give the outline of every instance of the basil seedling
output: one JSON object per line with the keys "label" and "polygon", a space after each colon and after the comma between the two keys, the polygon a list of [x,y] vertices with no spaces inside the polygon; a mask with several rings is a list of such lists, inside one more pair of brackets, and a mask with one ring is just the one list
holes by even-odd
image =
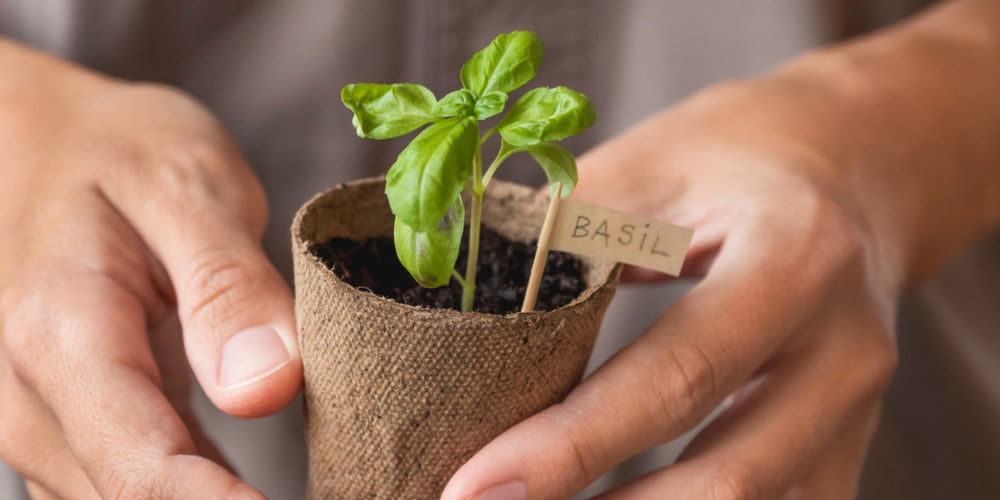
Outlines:
{"label": "basil seedling", "polygon": [[[447,285],[453,277],[463,287],[462,310],[471,312],[475,289],[483,194],[498,167],[513,154],[521,152],[531,155],[546,173],[552,191],[560,181],[563,187],[560,196],[569,196],[578,180],[574,156],[555,142],[576,134],[593,124],[597,115],[587,96],[565,87],[532,89],[520,97],[497,125],[480,135],[480,121],[503,113],[509,94],[534,78],[545,50],[536,33],[519,31],[500,35],[461,67],[461,88],[438,99],[424,86],[410,83],[384,84],[353,84],[345,86],[340,94],[345,105],[354,113],[353,123],[360,138],[387,139],[405,135],[429,124],[402,151],[386,175],[386,195],[395,218],[394,239],[399,260],[421,286],[432,288]],[[466,218],[462,192],[467,190],[471,204],[469,220],[469,253],[464,277],[455,269]],[[494,134],[499,134],[501,143],[496,158],[483,170],[482,145]]]}

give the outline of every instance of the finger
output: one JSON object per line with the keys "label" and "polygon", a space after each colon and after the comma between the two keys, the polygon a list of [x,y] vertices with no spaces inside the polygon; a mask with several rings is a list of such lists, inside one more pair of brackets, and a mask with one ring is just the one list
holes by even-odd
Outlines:
{"label": "finger", "polygon": [[221,466],[235,476],[238,472],[229,460],[222,452],[218,446],[204,431],[200,423],[193,414],[180,413],[180,417],[189,431],[194,445],[196,454],[209,460]]}
{"label": "finger", "polygon": [[[59,283],[58,287],[39,286],[14,300],[5,313],[5,350],[18,377],[26,382],[51,410],[62,427],[69,448],[101,497],[129,498],[263,498],[216,463],[194,455],[197,451],[187,428],[162,393],[158,371],[144,334],[147,323],[140,302],[129,292],[102,275],[76,274],[61,268],[57,280],[42,274],[41,283]],[[54,312],[49,304],[60,304]]]}
{"label": "finger", "polygon": [[289,288],[265,256],[259,241],[266,224],[266,205],[261,188],[230,144],[194,145],[161,157],[162,168],[109,178],[102,186],[108,197],[131,222],[166,268],[176,293],[188,360],[205,393],[220,409],[237,416],[260,416],[278,411],[294,397],[301,385],[301,363],[296,344],[293,300]]}
{"label": "finger", "polygon": [[785,353],[725,411],[696,437],[673,466],[652,473],[606,494],[603,499],[659,498],[666,490],[675,498],[782,498],[811,471],[824,470],[816,474],[809,485],[812,495],[804,498],[851,498],[864,452],[872,431],[871,416],[886,385],[893,365],[887,351],[891,349],[888,334],[876,326],[853,319],[819,326],[825,331],[807,332],[808,337],[823,340],[812,344],[807,351],[797,349]]}
{"label": "finger", "polygon": [[[8,465],[27,480],[46,485],[49,492],[57,498],[99,499],[100,497],[76,459],[62,435],[62,430],[51,416],[33,413],[27,416],[35,420],[29,426],[17,426],[16,430],[20,435],[13,439],[8,439],[0,446],[4,451]],[[20,416],[26,412],[18,412]]]}
{"label": "finger", "polygon": [[[721,240],[714,235],[699,230],[699,232],[695,233],[687,254],[684,259],[683,266],[677,279],[692,279],[703,278],[707,273],[716,256]],[[669,281],[676,278],[655,270],[628,265],[622,269],[621,279],[623,283],[648,284]]]}
{"label": "finger", "polygon": [[861,475],[867,452],[876,431],[880,412],[877,406],[848,432],[838,436],[833,445],[792,490],[786,499],[837,498],[849,499],[856,498]]}
{"label": "finger", "polygon": [[[5,457],[6,463],[30,483],[35,482],[39,493],[32,498],[72,498],[91,499],[100,498],[69,448],[59,424],[54,417],[29,390],[17,381],[6,362],[0,365],[0,389],[3,410],[0,414],[0,456]],[[41,484],[48,485],[48,488],[39,488]]]}
{"label": "finger", "polygon": [[221,465],[234,474],[235,470],[216,445],[204,432],[201,425],[192,408],[191,387],[188,364],[185,356],[180,324],[176,314],[170,314],[149,333],[150,346],[160,372],[161,388],[164,395],[173,407],[190,433],[196,449],[197,454]]}
{"label": "finger", "polygon": [[67,497],[60,497],[49,490],[34,482],[26,479],[25,485],[29,495],[32,500],[59,500]]}
{"label": "finger", "polygon": [[[764,361],[815,316],[833,290],[840,289],[842,259],[851,257],[850,246],[840,249],[827,238],[822,249],[786,246],[783,260],[769,255],[769,246],[758,243],[769,238],[768,226],[747,220],[743,231],[735,231],[724,241],[727,251],[719,254],[710,274],[664,314],[640,338],[617,354],[570,394],[565,401],[513,427],[484,448],[455,474],[445,491],[447,500],[467,498],[491,486],[513,481],[525,484],[530,498],[568,497],[626,458],[690,430],[763,365]],[[809,214],[800,212],[806,227],[813,227]],[[809,267],[791,265],[787,262],[807,262],[818,261]],[[783,241],[810,242],[809,237],[801,240],[781,235]],[[780,227],[802,236],[801,227]]]}
{"label": "finger", "polygon": [[[500,485],[512,481],[526,484],[529,498],[563,498],[574,494],[620,461],[644,449],[673,438],[692,428],[754,372],[777,341],[775,332],[782,331],[784,318],[767,317],[768,311],[750,312],[742,287],[730,287],[708,280],[698,285],[655,322],[644,335],[616,355],[576,389],[566,400],[519,424],[489,444],[458,471],[445,490],[445,500],[464,499],[492,485]],[[713,314],[720,304],[726,304],[727,315]]]}

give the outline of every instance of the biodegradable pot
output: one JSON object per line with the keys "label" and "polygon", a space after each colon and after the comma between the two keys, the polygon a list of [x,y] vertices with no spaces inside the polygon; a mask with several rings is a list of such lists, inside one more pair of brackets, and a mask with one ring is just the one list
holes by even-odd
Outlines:
{"label": "biodegradable pot", "polygon": [[[503,316],[407,306],[345,284],[310,251],[313,246],[337,236],[360,240],[392,233],[393,219],[385,196],[383,178],[344,184],[314,197],[299,210],[292,227],[298,328],[305,380],[306,427],[309,463],[308,498],[437,499],[452,474],[472,455],[506,429],[564,398],[581,379],[606,309],[614,293],[620,267],[604,260],[583,258],[586,290],[572,303],[550,312],[521,313]],[[484,223],[508,238],[520,241],[536,240],[548,204],[545,196],[532,188],[494,181],[486,192]]]}

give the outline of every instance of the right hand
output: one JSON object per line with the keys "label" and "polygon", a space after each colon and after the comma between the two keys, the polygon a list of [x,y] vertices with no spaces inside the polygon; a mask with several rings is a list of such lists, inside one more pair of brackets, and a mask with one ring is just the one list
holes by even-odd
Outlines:
{"label": "right hand", "polygon": [[293,300],[289,288],[269,262],[258,243],[266,224],[266,201],[260,185],[220,125],[195,101],[167,87],[117,82],[0,40],[0,60],[5,68],[0,81],[0,344],[0,457],[27,479],[30,492],[37,497],[90,498],[263,498],[258,492],[235,477],[209,439],[202,433],[190,407],[186,358],[207,396],[223,411],[241,417],[264,416],[284,407],[301,388],[301,363],[296,344]]}

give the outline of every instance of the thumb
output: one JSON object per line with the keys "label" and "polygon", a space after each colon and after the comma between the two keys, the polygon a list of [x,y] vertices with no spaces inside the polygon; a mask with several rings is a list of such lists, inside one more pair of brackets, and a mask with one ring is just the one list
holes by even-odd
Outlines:
{"label": "thumb", "polygon": [[235,155],[197,162],[198,168],[187,167],[182,174],[171,174],[169,166],[159,168],[158,177],[169,176],[169,182],[155,182],[152,189],[140,189],[150,183],[138,178],[128,184],[133,188],[118,190],[108,195],[129,218],[164,267],[175,292],[187,358],[195,375],[209,398],[223,411],[239,417],[257,417],[273,413],[290,403],[302,385],[302,366],[297,347],[293,297],[288,286],[267,258],[260,244],[267,218],[266,199],[259,184],[241,158]]}
{"label": "thumb", "polygon": [[167,266],[177,291],[178,309],[184,333],[185,350],[193,371],[210,399],[222,410],[237,416],[252,417],[273,413],[286,405],[300,389],[302,378],[302,369],[296,341],[293,298],[288,286],[272,266],[259,245],[249,234],[220,227],[213,233],[217,238],[192,241],[190,250],[179,255],[189,256]]}

